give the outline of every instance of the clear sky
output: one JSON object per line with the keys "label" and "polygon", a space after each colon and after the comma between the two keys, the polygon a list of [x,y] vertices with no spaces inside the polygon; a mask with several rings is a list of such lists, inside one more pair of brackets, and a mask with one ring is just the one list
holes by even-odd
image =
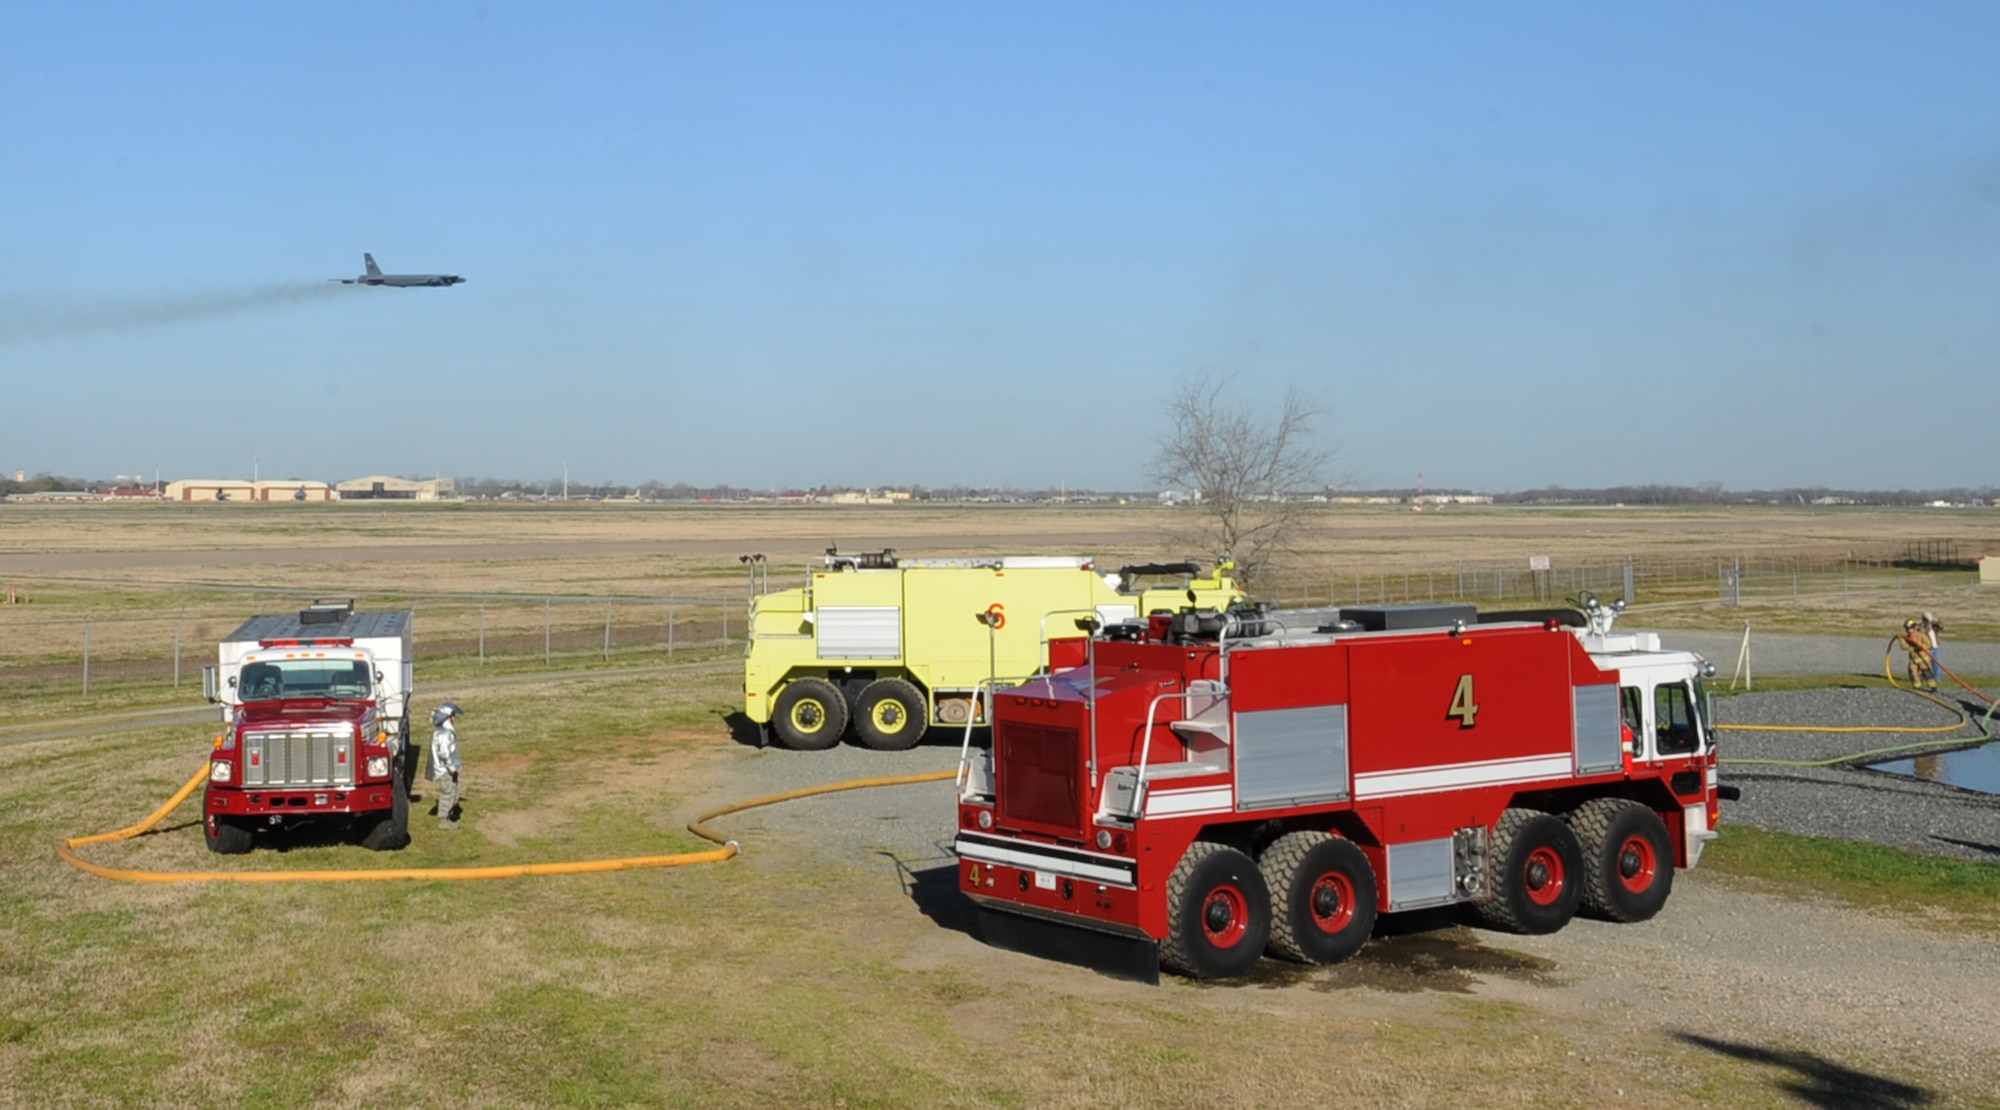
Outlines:
{"label": "clear sky", "polygon": [[[248,475],[342,478],[378,471],[617,481],[1143,487],[1163,397],[1184,374],[1230,371],[1248,405],[1270,407],[1289,383],[1326,397],[1325,434],[1358,484],[1512,488],[1640,482],[1917,487],[2000,483],[2000,308],[2000,6],[1988,4],[1341,4],[489,3],[10,4],[0,20],[0,467],[82,474]],[[464,274],[451,289],[365,289],[322,282],[359,273],[364,249],[388,270]]]}

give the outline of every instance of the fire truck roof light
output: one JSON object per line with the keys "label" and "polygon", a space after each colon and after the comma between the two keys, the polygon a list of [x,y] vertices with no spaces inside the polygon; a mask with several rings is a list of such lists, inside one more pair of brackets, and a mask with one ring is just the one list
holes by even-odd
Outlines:
{"label": "fire truck roof light", "polygon": [[332,647],[351,647],[355,641],[351,638],[323,639],[272,639],[259,641],[259,646],[263,648],[288,647],[301,647],[308,648],[325,646]]}

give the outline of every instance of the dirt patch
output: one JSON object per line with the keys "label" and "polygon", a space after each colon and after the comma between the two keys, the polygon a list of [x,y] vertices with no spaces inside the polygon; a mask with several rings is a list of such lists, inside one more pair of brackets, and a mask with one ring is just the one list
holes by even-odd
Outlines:
{"label": "dirt patch", "polygon": [[484,837],[505,847],[518,847],[522,841],[550,836],[561,830],[576,812],[597,806],[646,809],[689,777],[699,757],[693,746],[713,744],[713,736],[676,731],[614,741],[601,746],[564,788],[538,798],[530,807],[477,814],[477,799],[472,794],[483,778],[496,796],[513,797],[525,793],[519,778],[542,758],[540,752],[495,757],[488,766],[468,768],[466,812],[475,816],[471,826]]}

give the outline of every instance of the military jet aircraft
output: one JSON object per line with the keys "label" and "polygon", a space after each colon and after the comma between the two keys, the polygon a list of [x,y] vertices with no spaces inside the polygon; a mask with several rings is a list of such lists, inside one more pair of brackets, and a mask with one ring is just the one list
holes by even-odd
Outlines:
{"label": "military jet aircraft", "polygon": [[370,253],[363,253],[366,273],[354,279],[334,279],[343,284],[398,287],[445,287],[466,281],[463,277],[455,275],[427,274],[383,274]]}

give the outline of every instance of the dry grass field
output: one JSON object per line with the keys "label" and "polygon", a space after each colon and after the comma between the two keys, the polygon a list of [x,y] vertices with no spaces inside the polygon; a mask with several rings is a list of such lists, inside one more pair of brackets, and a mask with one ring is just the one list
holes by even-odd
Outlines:
{"label": "dry grass field", "polygon": [[[797,571],[830,542],[917,554],[1090,553],[1108,561],[1180,555],[1176,515],[1151,507],[814,509],[810,507],[462,506],[0,507],[0,586],[34,598],[0,614],[0,761],[0,1105],[361,1105],[1242,1106],[1355,1099],[1399,1106],[1797,1105],[1808,1068],[1714,1051],[1660,1031],[1644,994],[1586,955],[1620,940],[1574,929],[1524,952],[1499,935],[1455,928],[1387,945],[1348,970],[1238,984],[1138,986],[984,947],[948,893],[949,796],[933,788],[895,788],[724,819],[746,856],[715,867],[503,882],[156,886],[111,883],[70,871],[52,855],[57,838],[132,822],[201,764],[210,724],[150,723],[146,714],[200,705],[195,683],[175,691],[156,668],[75,689],[70,632],[88,620],[104,663],[158,661],[161,636],[178,623],[193,671],[240,615],[333,591],[418,607],[421,703],[454,696],[467,704],[467,823],[447,836],[417,816],[413,846],[387,859],[328,836],[296,835],[234,860],[208,856],[189,806],[149,837],[89,851],[101,863],[161,869],[447,866],[671,852],[699,846],[682,825],[705,805],[824,779],[950,766],[948,746],[894,754],[755,752],[729,729],[740,669],[719,638],[722,607],[741,615],[744,551]],[[1274,581],[1304,595],[1313,578],[1387,573],[1549,555],[1555,564],[1883,549],[1915,536],[2000,543],[2000,513],[1604,510],[1329,511]],[[1991,1104],[1992,1072],[1928,1064],[1895,1038],[1824,1044],[1793,1042],[1937,1104]],[[570,601],[569,641],[543,663],[539,600],[549,593],[699,602],[671,667],[654,622],[600,654],[601,607]],[[1910,573],[1896,599],[1858,588],[1811,627],[1888,619],[1903,604],[1925,600],[1964,626],[1965,580]],[[1733,628],[1746,612],[1690,597],[1641,598],[1643,618]],[[1672,1020],[1734,1036],[1754,1030],[1688,993]],[[496,649],[484,667],[465,651],[481,603],[485,595]],[[1697,875],[1689,905],[1728,904],[1725,880]],[[1753,1029],[1780,1048],[1788,1034],[1776,1023]]]}

